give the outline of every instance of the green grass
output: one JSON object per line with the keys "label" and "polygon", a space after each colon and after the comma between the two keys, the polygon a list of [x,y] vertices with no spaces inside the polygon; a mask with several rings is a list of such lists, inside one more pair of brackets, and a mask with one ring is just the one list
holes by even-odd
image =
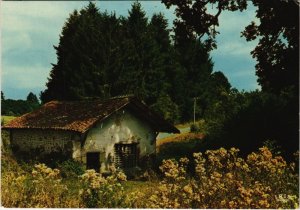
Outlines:
{"label": "green grass", "polygon": [[1,116],[1,122],[2,120],[4,125],[5,125],[9,122],[15,118],[17,117],[14,116]]}
{"label": "green grass", "polygon": [[181,128],[190,127],[191,124],[193,124],[193,122],[188,122],[184,123],[175,125],[176,128],[180,129]]}
{"label": "green grass", "polygon": [[[127,181],[122,183],[122,184],[124,191],[125,194],[136,193],[142,192],[143,193],[146,195],[153,195],[157,189],[158,185],[159,187],[159,183],[158,179],[157,181],[151,180],[153,181],[137,181],[129,180]],[[149,198],[144,198],[147,199]]]}

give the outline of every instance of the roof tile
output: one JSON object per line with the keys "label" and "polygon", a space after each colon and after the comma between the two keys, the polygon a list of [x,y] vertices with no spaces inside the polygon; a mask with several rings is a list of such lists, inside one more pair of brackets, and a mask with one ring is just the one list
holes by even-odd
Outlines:
{"label": "roof tile", "polygon": [[118,97],[106,100],[96,100],[74,101],[51,101],[45,104],[37,110],[14,119],[1,128],[8,129],[35,128],[38,129],[51,129],[68,130],[83,133],[86,131],[97,122],[102,121],[116,111],[126,106],[132,102],[131,107],[134,107],[134,112],[142,112],[142,116],[154,126],[155,126],[157,131],[170,132],[180,132],[175,127],[151,111],[146,105],[139,101],[134,97]]}

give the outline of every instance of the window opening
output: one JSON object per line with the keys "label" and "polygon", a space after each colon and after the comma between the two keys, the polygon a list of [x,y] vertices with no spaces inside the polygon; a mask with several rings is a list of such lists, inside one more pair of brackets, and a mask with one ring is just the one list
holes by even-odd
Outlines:
{"label": "window opening", "polygon": [[116,167],[124,168],[128,168],[137,166],[138,158],[138,154],[139,156],[137,145],[139,143],[132,143],[128,144],[122,143],[118,143],[120,144],[115,144],[114,148],[115,150],[115,161]]}

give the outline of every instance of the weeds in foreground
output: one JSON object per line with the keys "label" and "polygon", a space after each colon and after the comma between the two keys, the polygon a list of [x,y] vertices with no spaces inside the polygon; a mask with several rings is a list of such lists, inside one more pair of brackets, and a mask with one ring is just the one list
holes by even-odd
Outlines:
{"label": "weeds in foreground", "polygon": [[[17,164],[8,164],[11,159],[7,158],[2,159],[2,178],[1,182],[2,190],[2,205],[6,207],[45,207],[52,208],[56,207],[65,208],[97,207],[102,208],[298,208],[299,199],[298,190],[298,174],[294,163],[289,164],[280,156],[273,156],[268,148],[264,147],[255,153],[251,153],[246,159],[238,157],[238,150],[233,148],[228,150],[222,148],[218,150],[209,150],[205,154],[195,153],[192,160],[183,157],[180,161],[170,160],[164,160],[160,168],[165,176],[157,183],[157,187],[148,186],[148,190],[140,190],[141,185],[137,185],[135,190],[134,184],[130,183],[130,190],[123,190],[127,183],[125,174],[119,172],[105,178],[93,170],[87,170],[84,174],[72,179],[76,181],[76,187],[73,187],[74,183],[67,181],[68,177],[62,178],[60,170],[48,168],[45,164],[36,164],[31,172],[17,169]],[[194,162],[195,169],[193,174],[187,172],[187,166],[190,161]]]}
{"label": "weeds in foreground", "polygon": [[164,160],[160,168],[164,174],[164,178],[155,194],[150,197],[150,201],[147,205],[151,208],[298,208],[299,199],[298,190],[298,175],[295,170],[295,163],[287,164],[281,156],[274,157],[270,151],[265,146],[256,153],[252,153],[245,159],[238,157],[238,150],[234,148],[229,150],[223,149],[206,151],[205,155],[198,153],[194,153],[195,169],[195,176],[189,177],[186,170],[189,160],[186,158],[181,158],[179,162],[172,160]]}

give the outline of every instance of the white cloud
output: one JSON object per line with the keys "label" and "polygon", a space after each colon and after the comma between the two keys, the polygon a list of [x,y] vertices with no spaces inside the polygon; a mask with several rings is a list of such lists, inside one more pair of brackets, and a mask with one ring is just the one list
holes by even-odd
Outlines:
{"label": "white cloud", "polygon": [[49,69],[40,65],[24,66],[14,66],[5,67],[6,71],[2,71],[1,80],[2,78],[2,85],[7,86],[13,87],[17,89],[21,89],[23,88],[27,89],[40,88],[44,90],[47,79],[47,77],[49,73]]}
{"label": "white cloud", "polygon": [[39,34],[45,38],[56,37],[58,40],[58,35],[65,20],[68,16],[72,9],[67,9],[63,2],[34,2],[6,1],[1,3],[1,20],[2,42],[3,43],[2,52],[3,54],[12,49],[18,48],[29,49],[33,48],[32,44],[33,34]]}
{"label": "white cloud", "polygon": [[249,1],[247,10],[242,12],[237,11],[233,12],[227,11],[221,13],[219,20],[219,24],[220,26],[216,29],[221,33],[217,36],[218,48],[214,54],[223,55],[225,56],[230,55],[242,57],[246,56],[251,58],[250,52],[254,49],[257,44],[257,41],[247,42],[245,38],[241,37],[241,33],[250,22],[254,20],[257,21],[259,20],[255,16],[255,12],[256,8]]}
{"label": "white cloud", "polygon": [[[16,16],[24,17],[39,18],[44,18],[49,19],[65,17],[66,15],[66,9],[68,9],[68,3],[70,6],[74,6],[74,2],[69,2],[69,3],[58,1],[40,1],[42,2],[34,1],[33,2],[27,1],[3,1],[2,4],[1,12],[3,16],[11,15]],[[83,2],[79,2],[80,6]],[[72,13],[72,10],[68,11]]]}
{"label": "white cloud", "polygon": [[29,34],[24,32],[23,32],[16,34],[12,34],[9,36],[3,36],[3,33],[2,36],[2,53],[4,53],[11,49],[15,49],[20,48],[21,45],[23,49],[24,48],[30,48],[32,45],[32,40]]}
{"label": "white cloud", "polygon": [[216,53],[218,54],[222,54],[226,56],[228,55],[239,56],[251,56],[250,53],[255,47],[257,42],[254,42],[248,43],[245,41],[243,42],[239,40],[234,40],[234,38],[231,42],[223,41],[219,43],[217,52]]}
{"label": "white cloud", "polygon": [[247,78],[252,77],[255,75],[255,70],[253,69],[242,69],[237,71],[231,72],[231,77],[234,78],[239,78],[243,77]]}

